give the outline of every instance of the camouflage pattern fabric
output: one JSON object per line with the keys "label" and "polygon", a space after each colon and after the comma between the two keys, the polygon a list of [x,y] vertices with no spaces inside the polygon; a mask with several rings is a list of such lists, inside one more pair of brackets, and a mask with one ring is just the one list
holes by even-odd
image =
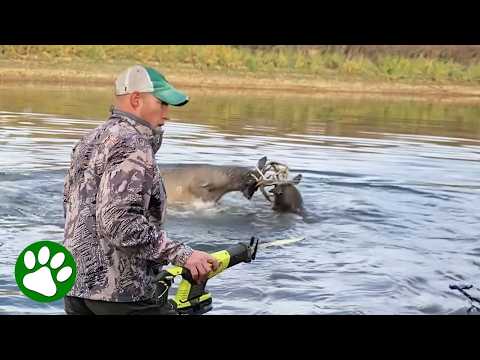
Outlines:
{"label": "camouflage pattern fabric", "polygon": [[71,165],[65,178],[64,189],[64,211],[65,221],[64,246],[71,251],[77,263],[77,278],[74,286],[68,295],[87,299],[120,302],[131,302],[152,298],[154,291],[153,277],[165,264],[183,265],[193,250],[186,245],[169,239],[163,229],[166,207],[166,193],[161,175],[155,160],[155,155],[161,145],[163,132],[152,129],[148,123],[134,115],[113,109],[112,114],[106,122],[83,137],[72,151]]}

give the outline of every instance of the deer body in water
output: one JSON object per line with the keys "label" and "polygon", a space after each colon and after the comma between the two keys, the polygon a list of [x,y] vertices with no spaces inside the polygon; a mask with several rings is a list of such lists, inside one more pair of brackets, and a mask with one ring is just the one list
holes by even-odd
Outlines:
{"label": "deer body in water", "polygon": [[[272,205],[273,211],[299,213],[303,212],[303,199],[295,185],[301,181],[302,176],[298,175],[293,180],[288,180],[288,167],[276,162],[267,162],[266,157],[262,157],[255,168],[236,166],[225,166],[205,164],[182,164],[174,166],[165,166],[160,169],[164,182],[167,195],[167,202],[171,204],[189,204],[199,201],[206,203],[217,203],[225,194],[236,191],[241,192],[246,198],[250,200],[259,187],[263,194]],[[272,187],[268,195],[264,189],[268,187]]]}
{"label": "deer body in water", "polygon": [[183,164],[172,167],[163,167],[160,169],[165,185],[168,203],[191,203],[195,201],[211,202],[216,203],[226,194],[230,192],[239,191],[249,200],[258,188],[255,180],[250,174],[254,171],[248,167],[232,166],[223,166],[204,164]]}

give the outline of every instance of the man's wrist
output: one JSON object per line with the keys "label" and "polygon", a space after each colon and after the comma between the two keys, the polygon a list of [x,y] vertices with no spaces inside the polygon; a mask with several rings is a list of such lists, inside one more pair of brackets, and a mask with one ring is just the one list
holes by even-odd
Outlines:
{"label": "man's wrist", "polygon": [[190,247],[188,245],[184,245],[184,248],[182,252],[176,257],[174,266],[175,265],[178,266],[184,266],[189,257],[191,256],[194,250]]}

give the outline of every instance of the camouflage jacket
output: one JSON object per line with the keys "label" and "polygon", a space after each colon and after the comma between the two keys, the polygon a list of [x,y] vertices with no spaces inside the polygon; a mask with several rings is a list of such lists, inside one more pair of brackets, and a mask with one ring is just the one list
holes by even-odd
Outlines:
{"label": "camouflage jacket", "polygon": [[68,295],[95,300],[126,302],[144,300],[152,297],[154,290],[152,276],[165,264],[183,265],[192,252],[191,248],[181,243],[168,239],[162,225],[166,207],[166,193],[162,178],[155,161],[155,154],[161,146],[163,132],[151,128],[147,122],[131,114],[112,109],[112,114],[106,122],[84,136],[72,151],[71,164],[64,182],[64,210],[65,222],[64,245],[74,256],[77,266],[76,283]]}

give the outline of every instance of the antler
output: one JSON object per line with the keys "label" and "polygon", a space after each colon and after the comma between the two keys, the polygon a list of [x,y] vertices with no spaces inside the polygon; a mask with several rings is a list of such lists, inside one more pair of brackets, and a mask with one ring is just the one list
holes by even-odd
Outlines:
{"label": "antler", "polygon": [[256,168],[259,175],[258,177],[253,174],[251,174],[255,179],[262,193],[269,202],[273,202],[271,198],[265,191],[265,187],[273,186],[289,182],[288,179],[288,166],[284,164],[277,162],[271,161],[267,163],[262,169]]}
{"label": "antler", "polygon": [[258,177],[253,174],[251,174],[257,182],[259,186],[269,186],[278,184],[286,182],[288,178],[288,168],[286,165],[275,162],[270,162],[262,169],[256,168],[259,175]]}

